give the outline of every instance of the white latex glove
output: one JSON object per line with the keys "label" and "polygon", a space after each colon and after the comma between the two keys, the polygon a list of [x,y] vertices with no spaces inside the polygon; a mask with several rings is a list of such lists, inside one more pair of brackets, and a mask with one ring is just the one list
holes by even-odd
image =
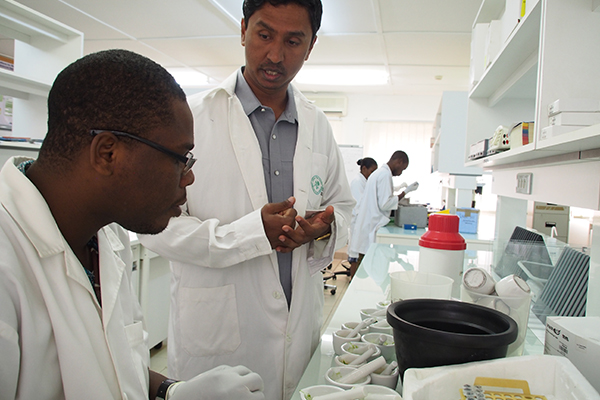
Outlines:
{"label": "white latex glove", "polygon": [[418,182],[415,182],[411,184],[404,189],[404,193],[406,194],[413,191],[417,189],[419,185]]}
{"label": "white latex glove", "polygon": [[265,400],[263,390],[264,387],[262,378],[256,373],[243,366],[239,366],[233,367],[222,365],[198,375],[190,380],[178,382],[170,386],[167,395],[167,400]]}

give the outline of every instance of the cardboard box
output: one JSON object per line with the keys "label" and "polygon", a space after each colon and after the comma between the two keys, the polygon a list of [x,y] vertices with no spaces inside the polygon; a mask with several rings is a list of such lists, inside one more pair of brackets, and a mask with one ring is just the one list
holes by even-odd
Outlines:
{"label": "cardboard box", "polygon": [[558,125],[563,126],[567,125],[578,126],[588,126],[598,124],[600,124],[600,112],[562,112],[549,117],[549,121],[550,125]]}
{"label": "cardboard box", "polygon": [[556,100],[548,105],[548,116],[552,116],[559,113],[564,112],[600,112],[600,99],[566,98]]}
{"label": "cardboard box", "polygon": [[512,127],[510,133],[510,145],[511,149],[529,144],[533,141],[534,122],[520,122]]}
{"label": "cardboard box", "polygon": [[471,52],[469,76],[470,87],[471,89],[477,85],[485,70],[485,51],[487,34],[489,27],[489,23],[479,23],[474,26],[471,37]]}
{"label": "cardboard box", "polygon": [[566,317],[548,316],[546,323],[546,331],[544,353],[551,355],[561,355],[568,358],[597,391],[600,390],[600,370],[598,362],[600,358],[600,317]]}
{"label": "cardboard box", "polygon": [[459,232],[462,233],[476,234],[478,229],[479,210],[472,208],[457,208],[455,214],[459,216]]}
{"label": "cardboard box", "polygon": [[574,130],[581,129],[581,127],[568,125],[563,126],[559,125],[552,125],[541,129],[540,140],[545,140],[557,136],[574,131]]}
{"label": "cardboard box", "polygon": [[500,20],[492,20],[489,25],[489,28],[487,34],[485,46],[484,65],[484,70],[488,68],[491,63],[495,60],[500,51],[502,47],[501,34],[502,25]]}

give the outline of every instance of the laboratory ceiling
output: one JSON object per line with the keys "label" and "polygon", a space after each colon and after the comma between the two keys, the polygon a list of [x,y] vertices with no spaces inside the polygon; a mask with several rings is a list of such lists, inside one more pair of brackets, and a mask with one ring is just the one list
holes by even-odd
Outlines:
{"label": "laboratory ceiling", "polygon": [[[416,95],[438,95],[447,90],[468,90],[468,80],[471,28],[482,0],[322,0],[324,9],[322,27],[318,34],[318,42],[305,66],[312,68],[319,66],[373,67],[386,70],[390,77],[387,85],[367,86],[298,85],[305,92],[320,92]],[[210,83],[214,84],[223,80],[244,62],[244,53],[240,41],[241,0],[17,0],[18,2],[84,33],[84,54],[111,48],[124,48],[146,55],[168,68],[191,68],[208,76]]]}

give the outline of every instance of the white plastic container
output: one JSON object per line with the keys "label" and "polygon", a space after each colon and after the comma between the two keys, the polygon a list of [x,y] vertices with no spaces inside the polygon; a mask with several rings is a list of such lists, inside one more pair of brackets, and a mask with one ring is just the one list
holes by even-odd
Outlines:
{"label": "white plastic container", "polygon": [[464,260],[464,251],[466,248],[466,243],[463,237],[459,233],[459,226],[460,220],[458,216],[447,214],[434,214],[429,217],[429,228],[427,232],[420,237],[419,244],[419,271],[437,274],[449,277],[454,281],[452,288],[452,297],[459,298],[462,279]]}
{"label": "white plastic container", "polygon": [[396,301],[419,298],[450,299],[454,281],[449,277],[433,273],[418,271],[396,271],[390,273],[391,287],[391,297],[392,301]]}
{"label": "white plastic container", "polygon": [[403,400],[460,399],[460,390],[464,384],[472,384],[477,377],[491,377],[495,378],[524,380],[528,382],[531,394],[546,396],[547,400],[600,400],[600,395],[567,358],[557,356],[540,355],[534,356],[512,357],[488,361],[476,362],[452,366],[408,369],[405,373],[403,383]]}

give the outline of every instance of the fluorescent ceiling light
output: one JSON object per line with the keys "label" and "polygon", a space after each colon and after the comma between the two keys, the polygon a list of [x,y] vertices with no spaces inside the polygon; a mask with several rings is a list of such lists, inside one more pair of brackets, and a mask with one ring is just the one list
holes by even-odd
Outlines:
{"label": "fluorescent ceiling light", "polygon": [[389,76],[384,67],[370,66],[309,66],[305,65],[296,76],[295,81],[300,84],[325,85],[362,86],[381,85],[386,85],[389,81]]}
{"label": "fluorescent ceiling light", "polygon": [[169,73],[171,73],[177,82],[181,87],[193,87],[204,86],[208,84],[208,76],[205,75],[193,69],[189,68],[168,68]]}

